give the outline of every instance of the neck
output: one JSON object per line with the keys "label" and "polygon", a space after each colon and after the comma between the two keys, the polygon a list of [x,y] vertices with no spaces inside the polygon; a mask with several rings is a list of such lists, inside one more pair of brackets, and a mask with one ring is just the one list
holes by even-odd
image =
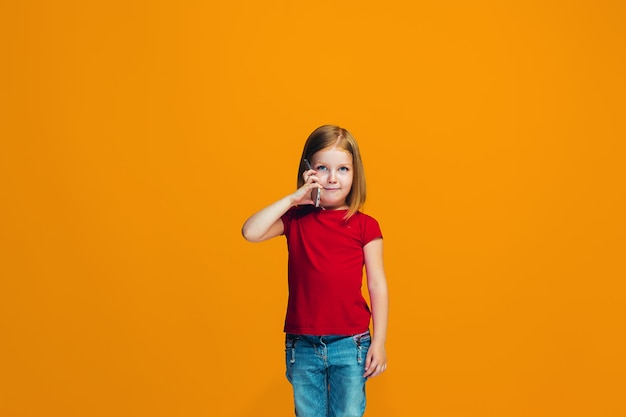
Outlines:
{"label": "neck", "polygon": [[343,205],[335,206],[319,206],[324,210],[345,210],[349,209],[349,206],[344,204]]}

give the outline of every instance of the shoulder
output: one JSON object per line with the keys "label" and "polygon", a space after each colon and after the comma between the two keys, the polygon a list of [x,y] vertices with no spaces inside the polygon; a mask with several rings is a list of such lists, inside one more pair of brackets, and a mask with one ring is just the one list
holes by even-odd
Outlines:
{"label": "shoulder", "polygon": [[368,214],[366,214],[360,211],[356,212],[353,217],[362,224],[371,225],[379,225],[379,222],[372,216]]}
{"label": "shoulder", "polygon": [[286,234],[289,230],[292,222],[296,223],[303,218],[312,212],[312,206],[308,206],[304,205],[305,206],[296,206],[292,207],[286,212],[281,216],[281,220],[285,229]]}
{"label": "shoulder", "polygon": [[353,217],[358,224],[361,231],[362,240],[364,244],[378,238],[382,238],[382,233],[381,228],[379,222],[375,218],[370,215],[363,213],[359,211]]}
{"label": "shoulder", "polygon": [[301,206],[297,206],[291,207],[288,211],[283,214],[282,218],[292,220],[290,219],[295,219],[300,218],[312,212],[313,208],[313,206],[307,205],[303,205]]}

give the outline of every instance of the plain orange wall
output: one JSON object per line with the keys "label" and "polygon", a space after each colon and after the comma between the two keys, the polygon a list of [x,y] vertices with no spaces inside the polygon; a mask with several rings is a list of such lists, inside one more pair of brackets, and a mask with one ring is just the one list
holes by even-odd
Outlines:
{"label": "plain orange wall", "polygon": [[293,190],[301,145],[312,129],[327,122],[347,127],[361,143],[369,186],[365,211],[379,219],[385,236],[385,259],[391,294],[391,317],[388,341],[389,372],[369,383],[368,416],[489,417],[626,416],[625,276],[624,98],[626,94],[626,9],[622,1],[389,1],[56,1],[3,1],[1,7],[0,153],[0,416],[37,416],[292,416],[291,390],[284,376],[282,327],[286,298],[286,253],[284,239],[253,245],[241,239],[240,228],[247,215]]}

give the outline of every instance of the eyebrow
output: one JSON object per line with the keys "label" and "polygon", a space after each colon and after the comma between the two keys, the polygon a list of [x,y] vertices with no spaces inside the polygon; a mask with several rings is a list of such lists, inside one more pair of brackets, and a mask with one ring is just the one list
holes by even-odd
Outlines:
{"label": "eyebrow", "polygon": [[[318,161],[313,164],[315,165],[331,165],[331,164],[326,162],[320,161]],[[354,164],[351,162],[345,162],[347,163],[341,163],[337,165],[339,166],[351,166]]]}

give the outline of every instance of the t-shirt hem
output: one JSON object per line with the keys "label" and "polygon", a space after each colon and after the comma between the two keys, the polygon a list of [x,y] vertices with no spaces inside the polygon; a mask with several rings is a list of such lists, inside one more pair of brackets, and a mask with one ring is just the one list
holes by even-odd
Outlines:
{"label": "t-shirt hem", "polygon": [[327,336],[338,335],[351,335],[363,333],[369,330],[369,326],[364,327],[353,328],[335,329],[315,329],[311,328],[297,329],[284,327],[284,332],[288,334],[303,335]]}

